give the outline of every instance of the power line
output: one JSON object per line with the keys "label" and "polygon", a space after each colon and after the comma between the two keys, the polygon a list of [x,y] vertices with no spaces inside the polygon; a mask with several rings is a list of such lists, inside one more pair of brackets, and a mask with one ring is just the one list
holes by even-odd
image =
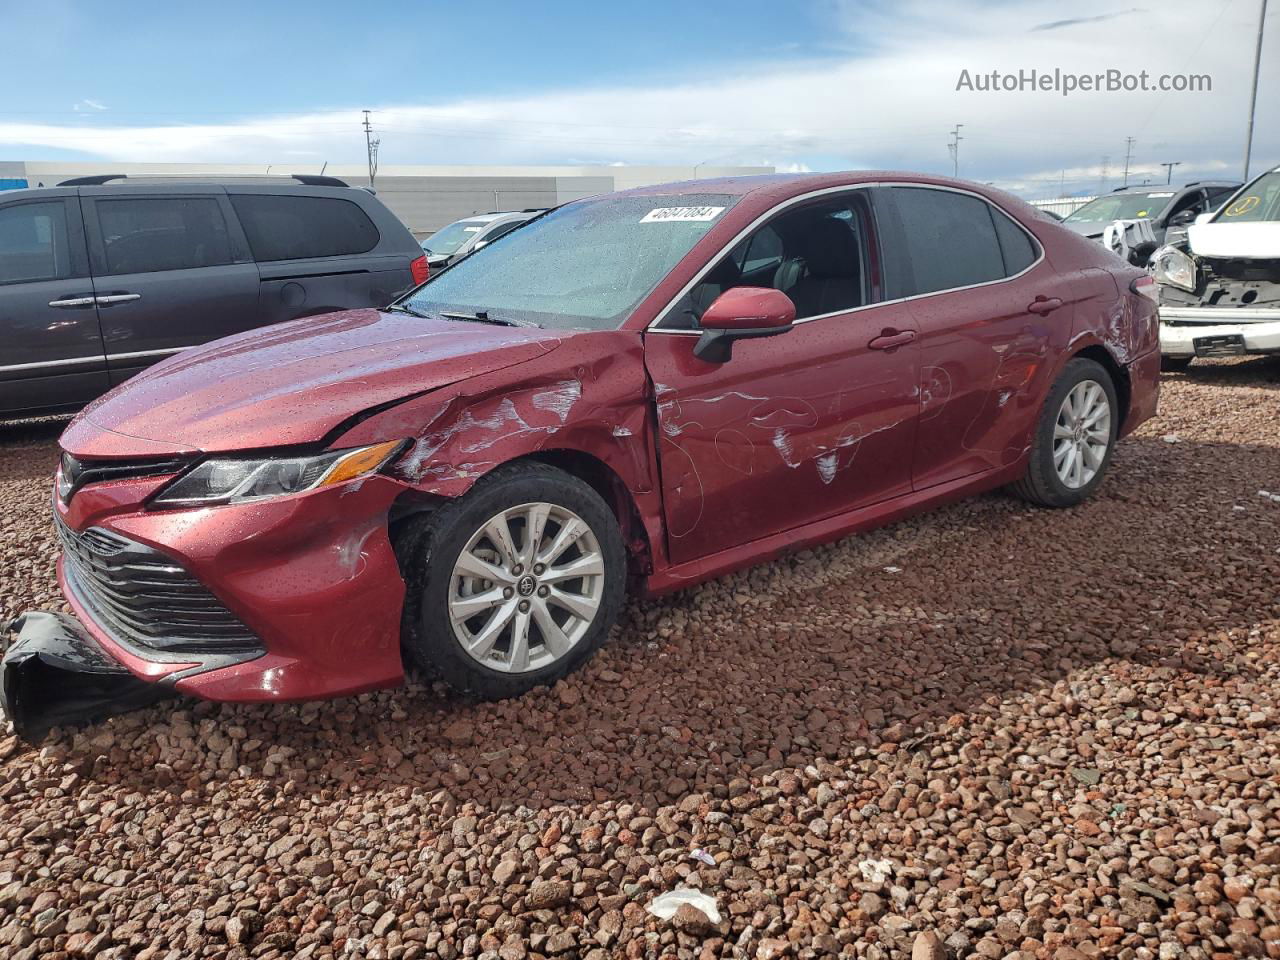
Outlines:
{"label": "power line", "polygon": [[368,167],[369,187],[373,188],[377,167],[377,157],[380,140],[372,137],[372,128],[370,118],[370,110],[366,109],[363,112],[364,116],[363,127],[365,134]]}
{"label": "power line", "polygon": [[953,161],[953,177],[958,177],[958,167],[959,145],[960,141],[964,139],[959,132],[964,124],[957,124],[951,132],[952,140],[948,145],[949,152]]}
{"label": "power line", "polygon": [[1127,186],[1131,159],[1132,155],[1132,147],[1135,141],[1134,136],[1126,137],[1126,151],[1124,163],[1122,186]]}
{"label": "power line", "polygon": [[1243,179],[1248,182],[1256,103],[1260,66],[1263,44],[1267,0],[1261,0],[1252,84],[1244,159]]}

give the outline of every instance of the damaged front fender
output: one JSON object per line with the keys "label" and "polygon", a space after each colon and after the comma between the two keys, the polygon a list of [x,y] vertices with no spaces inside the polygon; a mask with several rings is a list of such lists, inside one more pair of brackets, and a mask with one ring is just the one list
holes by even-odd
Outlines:
{"label": "damaged front fender", "polygon": [[38,742],[55,726],[78,726],[137,709],[176,695],[170,686],[160,683],[148,683],[137,678],[108,655],[77,620],[65,614],[40,611],[22,614],[0,631],[18,634],[0,661],[0,692],[4,714],[13,724],[17,735],[28,742]]}

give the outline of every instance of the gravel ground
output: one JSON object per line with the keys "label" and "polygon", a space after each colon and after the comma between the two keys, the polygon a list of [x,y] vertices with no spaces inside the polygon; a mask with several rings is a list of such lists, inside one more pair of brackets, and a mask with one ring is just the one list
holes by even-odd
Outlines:
{"label": "gravel ground", "polygon": [[[1166,381],[1162,417],[1122,446],[1100,498],[1071,512],[1040,511],[992,494],[865,536],[805,552],[657,602],[631,605],[616,640],[570,680],[506,704],[472,705],[422,686],[330,703],[256,708],[194,704],[153,708],[31,747],[0,737],[0,957],[33,957],[656,957],[1173,957],[1280,956],[1280,502],[1259,493],[1280,490],[1280,364],[1256,361],[1200,366]],[[57,425],[0,428],[0,616],[57,602],[47,501]],[[704,892],[716,907],[683,906],[666,920],[646,911],[661,894],[681,888]]]}

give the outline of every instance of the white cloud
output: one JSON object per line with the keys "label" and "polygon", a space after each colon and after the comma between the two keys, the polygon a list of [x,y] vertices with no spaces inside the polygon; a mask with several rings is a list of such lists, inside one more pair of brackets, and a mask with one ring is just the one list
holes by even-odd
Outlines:
{"label": "white cloud", "polygon": [[[442,104],[386,104],[375,111],[383,167],[398,163],[533,163],[586,162],[665,163],[773,163],[781,169],[902,168],[950,173],[947,138],[954,123],[964,123],[960,174],[1035,194],[1056,193],[1061,180],[1070,192],[1096,184],[1103,155],[1114,179],[1120,176],[1127,135],[1136,138],[1130,179],[1165,179],[1160,161],[1181,161],[1180,176],[1239,175],[1256,13],[1251,10],[1179,0],[1162,3],[1158,16],[1088,2],[1065,20],[1058,0],[1021,0],[996,6],[972,0],[917,0],[899,5],[839,3],[826,47],[838,52],[810,64],[791,60],[744,63],[705,71],[704,78],[636,86],[537,91],[521,96],[462,99]],[[364,157],[358,109],[332,110],[228,122],[126,127],[100,119],[75,125],[0,123],[3,152],[37,157],[40,148],[75,149],[108,160],[267,162],[292,155],[352,163]],[[1093,73],[1108,70],[1210,74],[1211,93],[986,93],[955,90],[959,74],[1030,69]],[[1260,88],[1254,155],[1258,166],[1280,162],[1275,90],[1280,90],[1280,32],[1273,27]]]}
{"label": "white cloud", "polygon": [[80,112],[93,111],[97,112],[106,111],[107,107],[99,101],[93,99],[85,98],[73,105],[73,112]]}

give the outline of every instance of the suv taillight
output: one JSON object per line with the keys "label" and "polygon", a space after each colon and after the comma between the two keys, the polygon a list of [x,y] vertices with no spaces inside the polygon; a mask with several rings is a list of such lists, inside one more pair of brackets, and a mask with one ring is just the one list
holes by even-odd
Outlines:
{"label": "suv taillight", "polygon": [[418,285],[426,281],[429,276],[429,267],[427,257],[424,255],[411,262],[411,274],[414,285]]}

